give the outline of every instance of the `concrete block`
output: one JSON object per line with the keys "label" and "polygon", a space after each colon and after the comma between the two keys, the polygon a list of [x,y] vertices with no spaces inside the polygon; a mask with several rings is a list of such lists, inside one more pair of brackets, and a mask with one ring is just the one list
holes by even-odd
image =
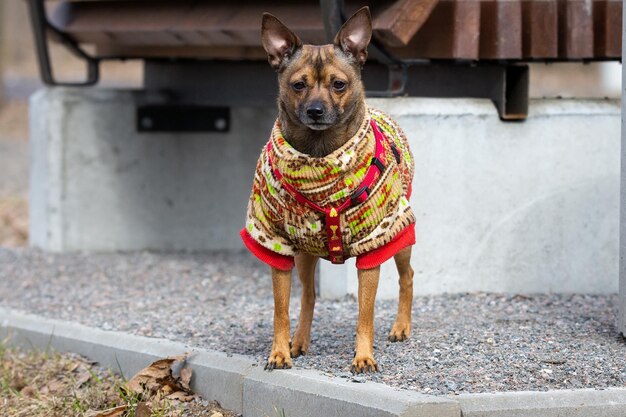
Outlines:
{"label": "concrete block", "polygon": [[329,378],[314,371],[302,370],[277,370],[269,373],[258,368],[249,373],[244,383],[244,416],[249,417],[263,417],[283,414],[287,416],[310,417],[324,416],[329,417],[389,417],[393,416],[420,417],[461,417],[460,410],[456,402],[444,397],[438,397],[406,391],[400,391],[378,384],[368,382],[364,384],[349,382],[339,378]]}
{"label": "concrete block", "polygon": [[571,417],[622,417],[626,415],[626,388],[609,388],[601,390],[570,390],[539,392],[512,392],[488,394],[466,394],[455,397],[461,405],[463,417],[560,417],[564,416]]}
{"label": "concrete block", "polygon": [[218,400],[223,407],[242,413],[243,407],[243,380],[247,371],[253,366],[254,362],[248,358],[215,352],[196,351],[183,344],[160,339],[142,337],[119,332],[105,331],[77,324],[18,313],[0,308],[0,340],[7,339],[10,345],[46,350],[50,349],[60,352],[74,352],[85,356],[129,378],[154,361],[169,356],[178,355],[188,352],[192,353],[188,362],[193,371],[192,389],[204,398]]}
{"label": "concrete block", "polygon": [[[560,292],[593,293],[612,293],[618,290],[618,250],[620,123],[619,102],[609,100],[531,100],[528,121],[501,123],[490,102],[482,100],[444,100],[399,98],[370,100],[369,104],[390,113],[406,132],[416,160],[416,169],[411,203],[417,217],[417,242],[413,251],[412,265],[415,270],[415,294],[428,294],[482,291],[522,293]],[[357,275],[353,267],[339,266],[343,270],[321,269],[321,293],[330,298],[342,297],[344,288],[351,294],[357,294]],[[398,293],[397,274],[392,260],[382,266],[379,298],[396,298]],[[335,279],[348,278],[346,283],[333,282],[323,274],[331,270]]]}
{"label": "concrete block", "polygon": [[138,104],[164,102],[164,97],[140,91],[53,88],[38,91],[31,98],[31,245],[53,251],[100,251],[162,249],[186,249],[195,250],[243,248],[238,233],[243,225],[255,167],[261,148],[269,136],[277,112],[272,106],[231,108],[231,132],[198,134],[140,133],[136,131],[135,111]]}

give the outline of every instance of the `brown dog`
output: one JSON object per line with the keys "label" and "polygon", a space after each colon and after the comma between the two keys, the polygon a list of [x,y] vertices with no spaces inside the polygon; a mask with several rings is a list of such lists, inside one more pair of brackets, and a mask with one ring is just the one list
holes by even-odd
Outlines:
{"label": "brown dog", "polygon": [[[306,45],[272,14],[264,13],[262,24],[262,40],[271,66],[278,72],[279,90],[278,106],[279,112],[277,124],[291,147],[301,154],[314,158],[322,158],[338,150],[363,127],[363,121],[368,113],[360,71],[366,59],[372,31],[369,9],[365,7],[356,12],[342,27],[333,44],[318,46]],[[289,306],[292,272],[290,265],[281,268],[271,267],[275,305],[273,343],[266,369],[291,368],[291,359],[308,352],[315,300],[314,272],[320,253],[304,253],[299,249],[295,255],[295,265],[303,287],[301,310],[297,329],[290,342]],[[358,295],[359,313],[356,334],[356,350],[351,369],[355,372],[374,371],[378,369],[373,353],[374,323],[374,306],[379,278],[380,266],[358,270]],[[413,271],[410,265],[411,242],[396,250],[394,257],[400,277],[400,298],[397,318],[387,339],[393,342],[406,340],[410,335]],[[262,209],[263,222],[272,215],[271,210]],[[265,249],[257,249],[257,256],[263,259]],[[253,195],[257,202],[263,200],[254,190]],[[265,244],[268,238],[261,235],[257,239]],[[405,155],[412,159],[407,147]],[[336,257],[342,261],[343,257],[341,253]],[[276,193],[273,187],[269,192]]]}

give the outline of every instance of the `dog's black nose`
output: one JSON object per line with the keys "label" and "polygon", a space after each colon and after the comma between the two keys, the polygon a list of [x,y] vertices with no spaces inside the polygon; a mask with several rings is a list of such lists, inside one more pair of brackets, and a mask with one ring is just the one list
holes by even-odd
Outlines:
{"label": "dog's black nose", "polygon": [[315,120],[319,120],[324,114],[324,107],[320,104],[322,103],[312,103],[307,109],[307,114],[311,119]]}

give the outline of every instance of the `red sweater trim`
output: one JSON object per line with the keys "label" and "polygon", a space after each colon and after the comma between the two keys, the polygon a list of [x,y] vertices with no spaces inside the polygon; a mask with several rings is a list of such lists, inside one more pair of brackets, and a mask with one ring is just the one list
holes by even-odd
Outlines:
{"label": "red sweater trim", "polygon": [[[357,269],[369,269],[377,267],[395,255],[404,248],[415,244],[416,240],[415,233],[415,224],[411,224],[404,229],[391,241],[385,245],[370,252],[357,256],[356,265]],[[295,266],[294,257],[279,254],[264,247],[254,240],[245,228],[241,230],[240,235],[246,247],[261,261],[274,268],[287,271],[292,269]]]}
{"label": "red sweater trim", "polygon": [[415,233],[415,224],[411,224],[404,229],[391,241],[385,245],[367,253],[357,256],[356,267],[361,270],[374,268],[380,265],[392,257],[404,248],[415,244],[416,240]]}
{"label": "red sweater trim", "polygon": [[240,235],[246,247],[260,260],[268,265],[277,269],[287,271],[292,269],[295,264],[293,256],[282,255],[272,251],[264,247],[254,240],[245,228],[241,230]]}

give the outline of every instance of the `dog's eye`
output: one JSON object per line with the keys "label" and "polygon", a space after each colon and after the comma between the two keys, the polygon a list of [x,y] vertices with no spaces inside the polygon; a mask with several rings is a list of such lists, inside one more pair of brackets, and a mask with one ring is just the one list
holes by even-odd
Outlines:
{"label": "dog's eye", "polygon": [[302,81],[299,81],[292,84],[292,88],[296,91],[301,91],[305,89],[306,88],[306,84]]}
{"label": "dog's eye", "polygon": [[346,83],[342,81],[336,80],[333,83],[333,88],[338,91],[343,91],[346,87]]}

